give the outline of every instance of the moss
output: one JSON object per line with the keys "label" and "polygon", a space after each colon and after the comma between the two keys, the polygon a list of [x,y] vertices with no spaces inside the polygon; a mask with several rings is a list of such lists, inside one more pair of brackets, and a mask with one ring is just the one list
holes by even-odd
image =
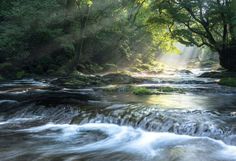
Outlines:
{"label": "moss", "polygon": [[129,69],[133,72],[142,72],[142,70],[140,68],[136,67],[132,67]]}
{"label": "moss", "polygon": [[64,83],[64,85],[72,87],[79,87],[87,85],[85,84],[87,83],[79,80],[73,79],[69,80]]}
{"label": "moss", "polygon": [[131,90],[133,94],[138,95],[147,95],[160,94],[174,92],[180,93],[184,93],[185,92],[181,89],[169,87],[161,87],[157,89],[149,89],[145,87],[132,87]]}
{"label": "moss", "polygon": [[230,77],[226,78],[222,78],[219,82],[220,85],[224,85],[227,86],[236,87],[236,77]]}
{"label": "moss", "polygon": [[201,61],[200,63],[201,67],[211,67],[216,64],[216,61],[212,60],[204,60],[206,61]]}
{"label": "moss", "polygon": [[113,74],[119,74],[123,75],[132,76],[132,72],[131,72],[127,70],[116,70],[118,71]]}
{"label": "moss", "polygon": [[139,80],[129,75],[117,73],[109,73],[111,74],[107,74],[103,76],[103,80],[106,82],[108,83],[106,84],[128,84],[135,83],[139,81],[142,81],[140,80]]}
{"label": "moss", "polygon": [[164,69],[164,65],[159,62],[155,61],[153,61],[148,64],[140,62],[130,68],[132,70],[130,71],[137,72],[142,72],[155,73],[159,73],[163,71]]}
{"label": "moss", "polygon": [[18,71],[16,74],[16,78],[19,79],[21,79],[26,76],[26,75],[25,71]]}
{"label": "moss", "polygon": [[117,65],[115,64],[110,64],[108,63],[104,65],[104,70],[106,70],[117,71],[118,69]]}
{"label": "moss", "polygon": [[0,74],[0,81],[4,81],[5,80],[4,77],[3,78]]}
{"label": "moss", "polygon": [[181,89],[170,87],[161,87],[157,89],[161,92],[174,92],[183,93],[185,92]]}
{"label": "moss", "polygon": [[67,67],[64,66],[59,69],[55,71],[57,72],[53,73],[57,76],[67,76],[68,74],[67,70],[65,68]]}
{"label": "moss", "polygon": [[12,67],[12,64],[7,62],[8,63],[4,63],[0,64],[0,69],[2,69]]}
{"label": "moss", "polygon": [[124,85],[126,86],[120,85],[122,86],[116,85],[110,85],[112,86],[108,86],[104,88],[102,88],[102,91],[110,93],[121,92],[128,92],[133,91],[130,89],[135,88],[133,86],[129,85]]}
{"label": "moss", "polygon": [[71,76],[65,77],[59,78],[59,79],[53,82],[53,84],[56,84],[62,86],[77,88],[80,87],[91,86],[95,85],[96,86],[104,85],[104,84],[101,79],[100,76],[88,75],[86,75],[82,73],[76,71],[71,74],[69,75]]}
{"label": "moss", "polygon": [[119,88],[120,87],[115,86],[111,86],[113,87],[109,87],[102,89],[104,92],[117,92]]}
{"label": "moss", "polygon": [[132,93],[136,95],[149,95],[153,94],[153,91],[144,87],[133,87],[132,89]]}
{"label": "moss", "polygon": [[55,75],[56,71],[52,69],[49,69],[47,72],[47,74],[51,75]]}
{"label": "moss", "polygon": [[15,72],[17,69],[13,64],[9,63],[4,63],[0,64],[0,75],[1,75],[8,79],[15,79],[15,74],[16,76]]}

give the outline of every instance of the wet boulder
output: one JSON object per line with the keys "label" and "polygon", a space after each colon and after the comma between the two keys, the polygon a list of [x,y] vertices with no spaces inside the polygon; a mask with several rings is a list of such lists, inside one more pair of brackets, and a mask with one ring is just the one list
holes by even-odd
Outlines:
{"label": "wet boulder", "polygon": [[182,70],[180,70],[179,73],[184,74],[193,74],[190,70],[184,69]]}
{"label": "wet boulder", "polygon": [[111,74],[107,74],[102,77],[103,81],[104,81],[109,84],[125,84],[140,83],[144,82],[144,80],[140,78],[136,78],[126,74],[118,73],[109,73]]}

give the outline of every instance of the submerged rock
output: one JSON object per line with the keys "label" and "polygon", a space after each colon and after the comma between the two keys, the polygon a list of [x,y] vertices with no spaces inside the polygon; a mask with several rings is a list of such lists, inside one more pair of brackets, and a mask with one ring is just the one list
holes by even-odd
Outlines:
{"label": "submerged rock", "polygon": [[152,89],[153,88],[141,87],[132,87],[131,90],[132,93],[136,95],[152,95],[161,94],[176,93],[184,93],[184,90],[179,88],[167,87],[160,87]]}
{"label": "submerged rock", "polygon": [[183,69],[185,70],[180,70],[179,73],[186,74],[194,74],[189,70]]}
{"label": "submerged rock", "polygon": [[73,88],[78,88],[92,86],[102,86],[112,84],[126,84],[141,83],[145,81],[147,79],[134,77],[126,74],[118,73],[111,73],[102,76],[96,75],[80,75],[68,77],[60,78],[51,82],[53,84],[59,86]]}
{"label": "submerged rock", "polygon": [[110,74],[104,75],[102,78],[102,80],[108,83],[113,84],[127,84],[136,83],[140,83],[144,81],[144,79],[140,78],[133,77],[129,75],[120,73],[112,73]]}

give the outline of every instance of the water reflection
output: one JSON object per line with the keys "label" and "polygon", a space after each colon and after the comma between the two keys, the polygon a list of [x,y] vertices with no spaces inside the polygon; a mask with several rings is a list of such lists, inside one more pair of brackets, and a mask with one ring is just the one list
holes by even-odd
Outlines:
{"label": "water reflection", "polygon": [[227,109],[236,109],[236,99],[234,99],[234,95],[228,94],[221,95],[221,94],[198,95],[192,94],[179,94],[159,95],[153,95],[139,96],[131,94],[116,94],[111,97],[105,99],[110,99],[113,101],[128,103],[140,103],[150,105],[159,105],[159,107],[166,108],[176,108],[197,109],[222,109],[220,110]]}

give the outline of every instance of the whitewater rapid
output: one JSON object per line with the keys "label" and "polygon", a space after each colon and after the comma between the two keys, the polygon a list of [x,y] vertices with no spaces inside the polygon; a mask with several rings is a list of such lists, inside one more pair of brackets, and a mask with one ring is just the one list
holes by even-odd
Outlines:
{"label": "whitewater rapid", "polygon": [[[111,160],[106,156],[115,155],[114,159],[121,160],[125,160],[129,158],[129,160],[150,160],[161,161],[163,160],[170,161],[174,160],[189,161],[236,161],[236,146],[227,145],[221,141],[212,139],[207,137],[194,137],[186,135],[178,135],[171,133],[148,132],[139,128],[137,129],[127,126],[119,126],[114,124],[96,123],[90,123],[81,125],[48,123],[44,125],[17,130],[16,133],[20,133],[29,136],[31,141],[32,155],[37,157],[33,159],[38,160],[42,160],[46,158],[52,158],[59,155],[62,156],[68,156],[64,160],[77,160],[96,157],[98,155],[101,161],[101,156],[104,156],[102,160]],[[20,155],[29,153],[28,149],[21,149]],[[20,156],[15,155],[15,157],[6,159],[7,160],[13,160]],[[125,158],[126,155],[130,157]],[[45,144],[40,144],[41,142]],[[14,149],[12,151],[13,154]]]}

